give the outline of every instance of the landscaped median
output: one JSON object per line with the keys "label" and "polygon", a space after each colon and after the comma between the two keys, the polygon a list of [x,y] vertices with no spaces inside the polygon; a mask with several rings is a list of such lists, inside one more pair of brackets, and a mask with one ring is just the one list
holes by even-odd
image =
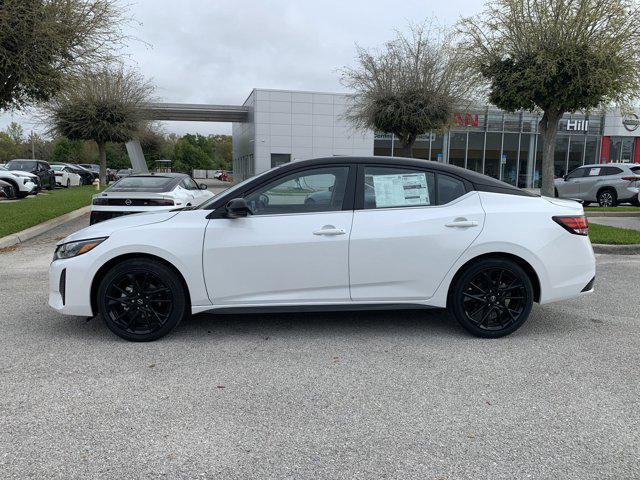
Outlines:
{"label": "landscaped median", "polygon": [[87,206],[91,204],[91,197],[99,191],[93,186],[82,186],[65,189],[57,189],[50,192],[43,192],[34,197],[27,198],[12,202],[6,201],[0,202],[0,238],[13,234],[46,221]]}

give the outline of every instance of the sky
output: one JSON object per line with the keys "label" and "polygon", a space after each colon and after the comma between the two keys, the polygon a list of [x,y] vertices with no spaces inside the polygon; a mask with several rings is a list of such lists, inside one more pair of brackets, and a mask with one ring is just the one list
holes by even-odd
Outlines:
{"label": "sky", "polygon": [[[293,89],[332,92],[346,92],[339,79],[339,68],[355,64],[356,43],[362,47],[376,49],[393,37],[395,30],[406,31],[409,23],[421,23],[434,15],[445,25],[454,23],[462,16],[473,15],[482,9],[483,0],[465,0],[461,2],[444,2],[440,0],[340,0],[181,0],[123,0],[133,20],[124,30],[133,38],[122,51],[124,61],[156,85],[155,96],[158,101],[241,105],[253,88]],[[167,133],[231,133],[231,125],[224,123],[162,122],[162,129]],[[13,120],[22,124],[26,132],[31,130],[42,131],[30,112],[19,114],[0,113],[0,130]]]}

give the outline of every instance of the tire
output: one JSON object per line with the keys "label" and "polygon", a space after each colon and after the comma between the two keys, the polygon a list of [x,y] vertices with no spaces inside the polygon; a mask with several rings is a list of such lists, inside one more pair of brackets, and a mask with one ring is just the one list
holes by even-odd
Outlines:
{"label": "tire", "polygon": [[600,207],[613,207],[617,206],[617,195],[615,189],[609,188],[604,188],[598,192],[596,198],[598,203]]}
{"label": "tire", "polygon": [[119,263],[107,272],[100,283],[97,294],[97,303],[99,312],[109,329],[124,340],[143,342],[157,340],[175,328],[185,316],[188,310],[187,294],[181,280],[173,270],[162,263],[148,259],[130,259]]}
{"label": "tire", "polygon": [[69,188],[70,186],[70,179],[68,178],[66,182],[66,188]]}
{"label": "tire", "polygon": [[640,199],[638,197],[634,197],[631,201],[631,205],[636,207],[640,207]]}
{"label": "tire", "polygon": [[554,188],[554,197],[557,198],[559,197],[559,193],[557,189],[558,188]]}
{"label": "tire", "polygon": [[582,203],[583,207],[587,207],[592,203],[588,201],[587,201],[583,201]]}
{"label": "tire", "polygon": [[486,338],[499,338],[510,334],[522,326],[529,316],[533,305],[534,293],[530,278],[520,266],[511,260],[496,258],[487,258],[476,262],[459,275],[451,289],[448,301],[448,309],[456,319],[467,331],[476,336]]}
{"label": "tire", "polygon": [[10,184],[13,188],[13,199],[25,198],[28,194],[28,193],[20,191],[17,184],[12,181],[7,179],[8,180],[3,180]]}

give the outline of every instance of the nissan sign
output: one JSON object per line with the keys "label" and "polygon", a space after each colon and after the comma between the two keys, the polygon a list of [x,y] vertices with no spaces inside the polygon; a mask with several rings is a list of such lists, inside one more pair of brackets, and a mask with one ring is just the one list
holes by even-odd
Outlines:
{"label": "nissan sign", "polygon": [[624,116],[622,120],[622,124],[627,131],[632,132],[636,130],[640,127],[640,119],[636,113],[632,113]]}

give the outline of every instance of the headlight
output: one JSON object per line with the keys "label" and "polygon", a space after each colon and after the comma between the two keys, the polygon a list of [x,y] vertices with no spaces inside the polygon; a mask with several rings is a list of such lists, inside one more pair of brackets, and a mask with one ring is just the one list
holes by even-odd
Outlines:
{"label": "headlight", "polygon": [[72,258],[85,253],[91,250],[104,241],[107,237],[99,238],[70,242],[58,246],[54,254],[53,260]]}

